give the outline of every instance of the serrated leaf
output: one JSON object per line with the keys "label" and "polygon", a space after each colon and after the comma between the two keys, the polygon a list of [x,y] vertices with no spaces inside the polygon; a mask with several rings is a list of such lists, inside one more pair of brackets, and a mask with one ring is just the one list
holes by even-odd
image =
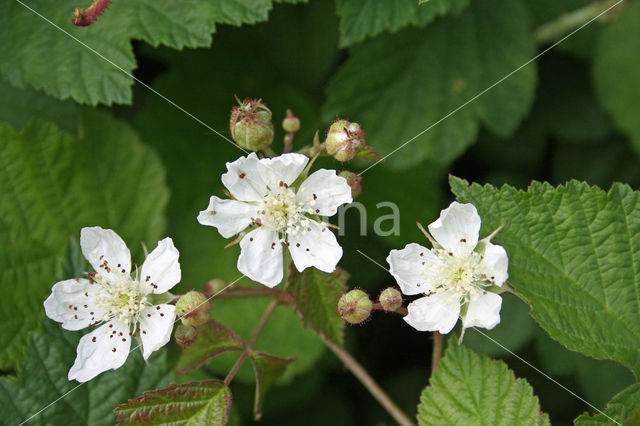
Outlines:
{"label": "serrated leaf", "polygon": [[313,268],[308,268],[299,273],[292,264],[290,268],[288,292],[292,295],[295,301],[296,312],[300,315],[304,324],[332,341],[342,345],[344,340],[344,322],[338,313],[336,308],[339,298],[346,290],[346,282],[350,276],[347,272],[339,268],[332,273],[326,273]]}
{"label": "serrated leaf", "polygon": [[[536,52],[528,28],[528,12],[520,1],[485,0],[472,2],[460,15],[445,17],[423,30],[405,30],[391,37],[381,37],[353,47],[349,58],[334,77],[327,88],[328,100],[324,109],[327,120],[338,115],[358,118],[368,136],[368,141],[381,155],[387,155],[482,92],[533,57]],[[426,159],[443,164],[448,164],[465,150],[475,139],[480,122],[502,137],[511,134],[528,111],[533,97],[536,78],[534,64],[530,64],[496,86],[389,157],[388,164],[394,168],[405,168]]]}
{"label": "serrated leaf", "polygon": [[605,411],[604,414],[600,413],[592,417],[587,412],[575,419],[574,424],[580,426],[604,426],[612,424],[612,419],[626,426],[640,425],[640,384],[637,383],[630,386],[612,398]]}
{"label": "serrated leaf", "polygon": [[[640,5],[635,2],[626,2],[619,7],[625,7],[620,19],[603,29],[597,46],[593,74],[595,81],[597,92],[604,106],[611,114],[613,120],[618,127],[631,137],[635,149],[640,153],[640,122],[637,118],[640,114],[640,107],[637,100],[640,96],[640,82],[637,77],[640,73],[640,62],[637,53],[640,49]],[[626,40],[622,44],[619,40]]]}
{"label": "serrated leaf", "polygon": [[243,351],[245,348],[245,344],[240,337],[228,328],[211,319],[209,322],[197,328],[198,334],[196,340],[188,347],[184,349],[176,367],[177,371],[184,374],[199,367],[212,358],[223,353],[231,351]]}
{"label": "serrated leaf", "polygon": [[57,323],[46,320],[43,331],[35,332],[29,336],[29,345],[25,353],[25,358],[18,368],[17,377],[0,377],[0,423],[16,425],[26,420],[64,395],[64,397],[30,420],[28,425],[112,425],[116,421],[112,411],[116,405],[140,393],[144,390],[158,386],[166,386],[173,376],[165,353],[153,354],[149,360],[152,370],[146,367],[139,351],[131,354],[124,366],[114,371],[107,371],[88,383],[82,384],[80,388],[73,390],[80,384],[68,380],[67,374],[76,356],[76,346],[81,334],[64,331]]}
{"label": "serrated leaf", "polygon": [[254,405],[254,418],[257,422],[262,416],[262,407],[264,396],[273,385],[282,375],[285,371],[288,365],[296,359],[294,358],[282,358],[260,352],[254,351],[250,356],[256,379],[256,387]]}
{"label": "serrated leaf", "polygon": [[231,403],[231,391],[222,381],[216,380],[204,381],[178,385],[172,383],[168,388],[145,392],[139,397],[115,408],[119,425],[135,425],[143,423],[153,425],[173,424],[178,425],[199,425],[224,426],[228,421],[228,414]]}
{"label": "serrated leaf", "polygon": [[532,316],[554,339],[571,349],[598,359],[613,359],[629,367],[637,377],[640,373],[640,360],[638,349],[640,345],[640,275],[636,272],[640,266],[640,194],[624,184],[614,184],[608,192],[574,180],[557,188],[545,183],[533,182],[526,192],[505,185],[500,190],[490,186],[470,185],[462,179],[450,177],[451,189],[460,201],[474,203],[482,218],[485,232],[507,223],[495,239],[508,250],[509,257],[509,284],[530,303]]}
{"label": "serrated leaf", "polygon": [[[209,46],[217,23],[237,25],[265,21],[272,6],[271,0],[217,0],[213,1],[187,0],[176,2],[169,0],[115,1],[91,27],[76,28],[71,22],[71,14],[79,4],[74,0],[62,0],[54,2],[43,0],[24,0],[25,4],[62,29],[58,29],[16,1],[0,2],[0,64],[0,72],[15,86],[23,87],[28,84],[60,99],[72,98],[81,103],[94,104],[131,103],[133,79],[115,66],[130,74],[136,65],[131,45],[131,39],[142,40],[154,46],[163,45],[178,49]],[[71,36],[91,47],[116,65],[109,63],[75,40]]]}
{"label": "serrated leaf", "polygon": [[425,26],[439,16],[449,13],[456,13],[461,11],[469,4],[469,0],[432,0],[421,6],[413,0],[337,0],[336,11],[340,19],[340,46],[345,47],[386,31],[393,33],[409,25],[420,27]]}
{"label": "serrated leaf", "polygon": [[0,341],[0,369],[11,369],[20,357],[29,332],[37,328],[44,315],[43,302],[57,279],[70,277],[61,275],[69,239],[78,238],[81,227],[98,225],[114,229],[128,242],[133,254],[142,252],[137,242],[155,243],[164,227],[164,210],[168,197],[164,181],[164,171],[157,156],[142,144],[130,128],[102,113],[86,111],[81,124],[82,139],[76,140],[51,123],[31,123],[20,134],[7,125],[0,123],[0,272],[0,288],[11,293],[13,297],[0,299],[0,327],[3,331]]}
{"label": "serrated leaf", "polygon": [[457,425],[476,424],[509,425],[523,424],[532,425],[550,425],[548,416],[540,411],[539,402],[530,385],[523,379],[516,379],[513,373],[504,362],[493,360],[456,344],[457,339],[450,339],[450,342],[437,370],[432,374],[430,386],[423,390],[418,407],[418,420],[420,425]]}

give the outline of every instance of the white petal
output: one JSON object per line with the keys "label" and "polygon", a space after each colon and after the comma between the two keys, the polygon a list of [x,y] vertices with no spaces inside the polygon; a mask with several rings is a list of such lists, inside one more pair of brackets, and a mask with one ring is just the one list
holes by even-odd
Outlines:
{"label": "white petal", "polygon": [[99,227],[86,227],[81,230],[80,244],[82,252],[85,257],[93,267],[96,272],[110,281],[116,278],[112,272],[116,271],[120,274],[130,274],[130,252],[123,240],[112,230]]}
{"label": "white petal", "polygon": [[498,286],[502,286],[508,278],[508,257],[505,249],[501,246],[487,242],[486,247],[480,267],[481,267],[489,280],[494,284]]}
{"label": "white petal", "polygon": [[237,265],[239,271],[251,279],[269,287],[274,287],[282,281],[283,275],[283,262],[282,245],[276,232],[267,230],[262,228],[257,228],[246,235],[240,242],[241,251]]}
{"label": "white petal", "polygon": [[143,347],[143,358],[148,359],[149,355],[169,342],[176,316],[175,311],[175,306],[166,304],[148,307],[140,312],[139,331]]}
{"label": "white petal", "polygon": [[428,249],[416,243],[411,243],[401,250],[392,250],[386,260],[390,266],[389,272],[394,276],[402,292],[407,295],[412,295],[429,292],[434,288],[428,280],[427,270],[436,267],[441,263],[440,259],[436,256]]}
{"label": "white petal", "polygon": [[404,320],[419,331],[438,331],[443,334],[449,333],[455,325],[458,319],[460,311],[460,307],[459,300],[445,292],[420,298],[416,300],[408,305],[408,315],[404,317]]}
{"label": "white petal", "polygon": [[252,152],[246,157],[242,157],[234,162],[226,163],[228,172],[224,173],[221,178],[224,185],[235,198],[242,201],[261,201],[267,190],[262,170],[260,169],[259,160],[256,154]]}
{"label": "white petal", "polygon": [[303,207],[306,213],[317,214],[323,216],[332,216],[337,212],[337,208],[343,204],[352,202],[351,188],[343,177],[337,176],[335,170],[330,170],[320,169],[309,176],[301,185],[297,193],[296,198],[297,202],[303,203]]}
{"label": "white petal", "polygon": [[58,322],[62,322],[62,327],[68,330],[79,330],[88,326],[94,323],[101,322],[105,315],[104,311],[95,306],[96,295],[99,291],[100,287],[96,284],[90,284],[89,280],[85,279],[71,279],[56,283],[53,287],[51,294],[44,303],[45,312],[48,317]]}
{"label": "white petal", "polygon": [[303,170],[308,162],[308,157],[302,154],[294,153],[287,153],[277,157],[261,159],[259,168],[266,184],[272,188],[278,188],[281,181],[290,186],[297,178]]}
{"label": "white petal", "polygon": [[167,292],[181,280],[181,271],[179,261],[179,252],[175,247],[171,238],[168,237],[158,242],[157,247],[148,255],[143,264],[141,269],[140,282],[147,287],[149,293],[161,294]]}
{"label": "white petal", "polygon": [[442,210],[439,218],[428,227],[431,234],[440,245],[446,249],[454,253],[456,256],[469,254],[477,246],[481,222],[480,217],[477,212],[476,208],[471,204],[461,204],[455,201],[446,209]]}
{"label": "white petal", "polygon": [[129,353],[131,342],[130,330],[128,324],[116,320],[112,320],[90,333],[83,336],[80,340],[77,350],[77,356],[74,364],[71,368],[68,374],[68,379],[83,382],[90,380],[99,374],[110,369],[116,369],[123,365],[126,360]]}
{"label": "white petal", "polygon": [[296,232],[296,234],[290,233],[288,239],[289,250],[295,265],[298,271],[302,271],[306,268],[312,266],[324,272],[333,272],[343,253],[342,249],[338,243],[334,234],[329,230],[325,224],[308,219],[301,225],[301,229]]}
{"label": "white petal", "polygon": [[500,323],[500,311],[502,302],[502,298],[497,294],[490,292],[477,291],[477,298],[470,300],[467,312],[463,322],[464,328],[475,327],[479,327],[489,329],[493,328]]}
{"label": "white petal", "polygon": [[225,238],[229,238],[237,234],[241,231],[248,227],[257,216],[257,207],[248,203],[234,200],[224,200],[212,195],[210,199],[207,209],[200,212],[198,216],[198,222],[203,225],[212,226],[217,228],[219,233]]}

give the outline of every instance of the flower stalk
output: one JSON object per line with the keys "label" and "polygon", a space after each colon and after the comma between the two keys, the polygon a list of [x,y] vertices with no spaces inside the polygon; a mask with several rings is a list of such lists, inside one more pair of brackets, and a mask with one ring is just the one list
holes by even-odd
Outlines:
{"label": "flower stalk", "polygon": [[439,364],[442,354],[442,347],[443,343],[442,334],[436,330],[432,335],[433,344],[432,348],[431,371],[431,375],[435,372],[439,366]]}

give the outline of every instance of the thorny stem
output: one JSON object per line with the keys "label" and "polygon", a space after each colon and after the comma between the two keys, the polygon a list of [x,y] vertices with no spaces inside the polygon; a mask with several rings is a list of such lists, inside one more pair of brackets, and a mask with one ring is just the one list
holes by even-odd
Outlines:
{"label": "thorny stem", "polygon": [[432,332],[433,346],[432,350],[431,371],[431,375],[438,368],[439,364],[442,354],[442,335],[437,331]]}
{"label": "thorny stem", "polygon": [[594,2],[576,10],[564,14],[552,21],[546,23],[539,27],[534,33],[534,37],[537,44],[546,44],[557,40],[566,34],[584,24],[609,8],[616,4],[620,0],[605,0],[598,2]]}
{"label": "thorny stem", "polygon": [[398,307],[396,310],[392,311],[388,311],[384,309],[380,303],[374,303],[372,307],[372,311],[383,311],[389,313],[396,313],[400,315],[405,316],[409,313],[406,307],[402,306]]}
{"label": "thorny stem", "polygon": [[112,0],[95,0],[89,7],[85,9],[81,8],[76,8],[73,15],[72,23],[77,26],[88,26],[97,20],[97,19],[109,5]]}
{"label": "thorny stem", "polygon": [[402,426],[413,426],[414,424],[399,408],[386,394],[368,373],[355,359],[351,354],[341,347],[329,340],[323,337],[324,342],[354,375],[391,416]]}

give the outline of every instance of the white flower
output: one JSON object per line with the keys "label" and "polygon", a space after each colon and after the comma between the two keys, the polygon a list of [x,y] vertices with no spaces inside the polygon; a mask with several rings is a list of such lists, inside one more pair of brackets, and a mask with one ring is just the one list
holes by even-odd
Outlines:
{"label": "white flower", "polygon": [[98,328],[82,337],[78,346],[76,359],[68,374],[69,380],[86,381],[109,369],[116,369],[123,365],[130,351],[132,337],[140,338],[145,361],[155,351],[169,342],[175,318],[175,307],[167,304],[154,305],[154,298],[166,292],[180,281],[181,272],[178,260],[179,254],[170,237],[163,239],[147,257],[140,270],[132,277],[130,253],[122,239],[114,231],[94,227],[82,229],[80,241],[82,253],[96,271],[87,274],[88,279],[79,278],[62,281],[55,284],[50,295],[44,303],[46,316],[61,323],[66,330],[77,330],[102,323]]}
{"label": "white flower", "polygon": [[221,235],[226,238],[232,237],[251,225],[256,227],[245,235],[240,242],[241,252],[237,264],[239,271],[253,280],[272,288],[283,279],[283,261],[282,244],[287,245],[298,272],[312,266],[326,272],[332,272],[342,255],[342,250],[333,234],[324,223],[313,219],[314,217],[334,215],[341,204],[352,202],[351,190],[345,179],[336,175],[334,170],[320,169],[313,173],[296,188],[292,186],[307,164],[308,158],[302,154],[290,153],[267,159],[259,159],[254,152],[226,165],[228,172],[222,175],[222,182],[236,200],[224,200],[212,195],[207,209],[200,212],[198,220],[201,224],[216,227]]}
{"label": "white flower", "polygon": [[501,296],[487,290],[492,286],[502,286],[508,278],[508,260],[506,252],[502,246],[492,244],[486,239],[478,242],[481,220],[473,204],[461,204],[454,201],[449,207],[441,212],[439,219],[429,225],[428,229],[435,242],[431,250],[414,243],[408,244],[403,250],[392,250],[387,259],[391,273],[395,278],[403,293],[407,295],[427,294],[408,305],[408,315],[403,319],[419,331],[438,331],[444,334],[452,330],[462,312],[463,328],[476,327],[491,329],[500,323]]}

